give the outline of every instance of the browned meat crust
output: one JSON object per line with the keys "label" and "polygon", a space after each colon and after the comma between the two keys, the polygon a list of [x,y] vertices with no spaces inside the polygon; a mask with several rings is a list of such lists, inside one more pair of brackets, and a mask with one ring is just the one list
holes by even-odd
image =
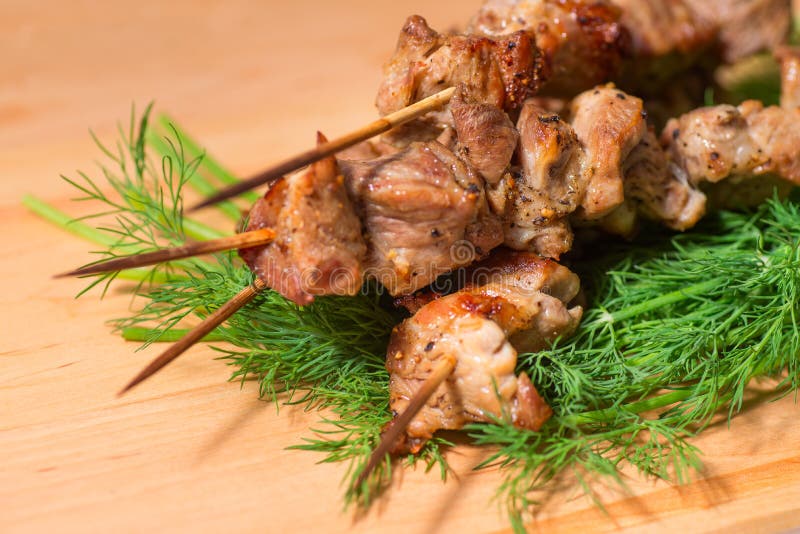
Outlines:
{"label": "browned meat crust", "polygon": [[707,21],[715,28],[722,57],[726,62],[731,63],[748,55],[765,50],[771,50],[786,41],[791,24],[791,0],[685,0],[686,4],[701,18]]}
{"label": "browned meat crust", "polygon": [[672,172],[667,156],[660,146],[654,133],[649,130],[624,163],[626,201],[646,218],[661,222],[670,228],[677,230],[686,230],[694,226],[706,212],[706,198],[704,194],[690,185],[680,172]]}
{"label": "browned meat crust", "polygon": [[354,295],[362,285],[361,265],[366,252],[366,246],[362,237],[361,224],[350,201],[333,157],[329,157],[296,174],[278,181],[251,209],[247,230],[271,228],[276,232],[276,239],[267,246],[240,250],[240,255],[256,275],[266,282],[268,286],[299,305],[311,304],[316,294]]}
{"label": "browned meat crust", "polygon": [[572,126],[586,153],[587,161],[584,165],[589,174],[588,184],[580,204],[580,217],[589,220],[595,220],[607,215],[624,201],[624,182],[622,164],[631,152],[640,142],[646,132],[646,123],[641,100],[609,86],[587,91],[578,96],[572,103]]}
{"label": "browned meat crust", "polygon": [[585,189],[586,181],[582,166],[582,149],[573,129],[557,115],[538,106],[536,102],[530,100],[523,108],[519,119],[521,172],[507,178],[492,198],[500,197],[493,202],[499,207],[501,199],[506,201],[503,207],[505,226],[505,245],[518,250],[533,250],[546,257],[557,258],[572,247],[573,236],[566,217],[576,209]]}
{"label": "browned meat crust", "polygon": [[669,121],[662,135],[662,143],[666,148],[673,164],[673,173],[681,176],[693,186],[702,187],[714,200],[714,208],[735,208],[755,205],[772,195],[775,185],[781,194],[787,193],[791,184],[800,184],[800,159],[798,151],[800,144],[800,108],[765,107],[758,101],[746,101],[739,106],[723,105],[701,108]]}
{"label": "browned meat crust", "polygon": [[630,49],[630,37],[619,21],[621,11],[607,2],[596,1],[553,0],[487,0],[472,20],[469,27],[470,33],[496,38],[513,32],[524,31],[529,32],[540,50],[544,65],[543,75],[545,80],[542,90],[545,94],[569,96],[613,78],[619,68],[622,58]]}
{"label": "browned meat crust", "polygon": [[[376,105],[382,115],[401,109],[412,103],[449,87],[463,85],[472,100],[507,110],[514,109],[538,89],[541,67],[538,50],[527,32],[518,32],[496,39],[471,35],[442,35],[431,29],[424,18],[415,15],[408,18],[401,32],[395,53],[385,66],[383,79],[379,88]],[[453,124],[449,108],[427,117],[427,121],[416,121],[394,132],[393,142],[403,144],[404,137],[411,131],[415,141],[435,139],[437,129]],[[425,136],[420,138],[420,129]]]}
{"label": "browned meat crust", "polygon": [[650,57],[662,57],[676,54],[693,55],[712,44],[717,30],[709,21],[702,17],[683,0],[610,0],[619,7],[622,13],[620,22],[631,32],[634,56],[638,60]]}
{"label": "browned meat crust", "polygon": [[507,169],[518,143],[519,135],[513,123],[505,112],[495,106],[473,101],[461,85],[450,104],[457,140],[456,152],[475,169],[479,172],[486,182],[492,186],[497,184]]}
{"label": "browned meat crust", "polygon": [[436,141],[424,143],[414,143],[400,153],[374,160],[341,162],[348,189],[366,230],[368,249],[365,265],[366,276],[380,281],[392,295],[408,294],[428,285],[438,276],[482,257],[502,242],[502,232],[499,221],[489,211],[483,191],[483,182],[475,172],[451,151]]}
{"label": "browned meat crust", "polygon": [[394,413],[401,413],[441,357],[452,355],[457,361],[453,374],[443,383],[409,425],[405,438],[395,452],[418,451],[439,429],[458,429],[468,422],[485,421],[508,414],[516,426],[538,430],[552,413],[525,374],[514,376],[518,351],[535,351],[543,349],[559,337],[568,335],[576,328],[582,313],[581,307],[568,308],[567,304],[579,292],[578,278],[567,269],[550,260],[544,260],[533,254],[506,251],[471,269],[471,277],[477,282],[454,294],[434,300],[420,308],[415,315],[394,329],[387,351],[387,369],[390,374],[390,406]]}

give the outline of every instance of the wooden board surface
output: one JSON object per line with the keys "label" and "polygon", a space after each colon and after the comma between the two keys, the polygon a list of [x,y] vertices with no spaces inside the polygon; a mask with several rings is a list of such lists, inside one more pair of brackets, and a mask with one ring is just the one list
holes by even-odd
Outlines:
{"label": "wooden board surface", "polygon": [[[463,445],[448,455],[455,470],[446,484],[420,470],[402,472],[392,490],[363,518],[342,510],[344,465],[317,465],[318,454],[285,450],[300,439],[320,416],[259,401],[252,384],[226,383],[230,371],[205,347],[199,347],[130,395],[118,400],[114,394],[159,348],[142,351],[112,335],[103,321],[125,314],[130,298],[122,287],[99,302],[96,294],[73,301],[82,281],[50,279],[50,274],[85,262],[91,246],[36,219],[19,205],[22,194],[29,191],[67,210],[71,193],[57,175],[91,167],[96,154],[86,128],[108,139],[117,120],[127,118],[132,102],[141,106],[153,99],[235,171],[245,175],[310,144],[317,128],[335,136],[374,117],[372,102],[380,71],[406,15],[421,12],[439,29],[463,23],[479,1],[407,1],[400,3],[357,1],[232,2],[11,2],[0,4],[0,223],[5,243],[0,264],[0,532],[100,532],[162,529],[204,531],[445,532],[506,531],[509,523],[490,499],[500,479],[496,470],[475,473],[470,470],[487,452]],[[630,495],[606,494],[607,516],[570,485],[553,494],[531,530],[564,532],[627,529],[638,531],[745,531],[776,532],[800,525],[800,410],[791,397],[774,403],[754,405],[729,428],[718,424],[695,441],[706,453],[705,477],[681,488],[630,478]]]}

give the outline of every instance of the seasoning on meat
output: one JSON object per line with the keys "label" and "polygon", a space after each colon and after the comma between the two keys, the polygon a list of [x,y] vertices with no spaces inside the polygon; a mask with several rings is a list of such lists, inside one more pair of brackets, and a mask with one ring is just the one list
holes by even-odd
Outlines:
{"label": "seasoning on meat", "polygon": [[788,107],[764,106],[760,101],[748,100],[737,106],[725,104],[697,109],[669,121],[660,138],[671,159],[673,173],[682,176],[691,186],[702,187],[711,199],[712,208],[736,208],[756,205],[772,194],[776,186],[779,194],[787,194],[792,185],[800,184],[800,159],[797,148],[800,144],[800,108],[791,105],[797,81],[788,67],[782,82],[782,101]]}
{"label": "seasoning on meat", "polygon": [[[463,85],[471,98],[478,102],[509,110],[519,107],[525,99],[538,89],[541,69],[538,50],[527,32],[519,32],[496,39],[472,35],[442,35],[431,29],[423,17],[410,16],[401,32],[395,53],[386,65],[376,101],[377,108],[383,116],[449,87]],[[404,136],[411,135],[416,141],[433,139],[440,128],[453,125],[449,107],[440,112],[431,114],[424,120],[418,120],[398,129],[391,138],[394,143],[403,143]],[[427,131],[425,138],[419,136]]]}
{"label": "seasoning on meat", "polygon": [[341,162],[348,190],[364,225],[367,239],[366,275],[379,281],[394,295],[408,294],[428,285],[438,276],[482,257],[502,242],[502,231],[499,221],[488,209],[483,188],[483,182],[473,169],[439,142],[412,143],[408,148],[394,155],[370,160]]}
{"label": "seasoning on meat", "polygon": [[543,93],[567,97],[610,79],[617,73],[622,59],[629,49],[630,37],[620,23],[620,10],[606,2],[563,0],[487,0],[473,18],[469,26],[469,33],[496,38],[516,32],[527,32],[535,41],[535,45],[540,49],[544,65],[543,76],[545,80],[542,89]]}
{"label": "seasoning on meat", "polygon": [[[271,287],[299,305],[310,304],[317,294],[354,295],[362,286],[362,263],[366,253],[366,246],[362,236],[361,223],[356,215],[334,158],[330,157],[313,164],[305,170],[280,180],[254,205],[250,213],[247,231],[270,227],[276,231],[276,239],[270,245],[240,250],[240,255],[255,274]],[[318,142],[324,142],[325,138],[319,133]]]}
{"label": "seasoning on meat", "polygon": [[453,356],[457,361],[453,374],[435,392],[406,429],[406,440],[396,445],[396,452],[417,451],[440,429],[461,429],[468,422],[485,422],[508,413],[516,426],[538,430],[552,412],[524,373],[515,376],[517,353],[542,350],[559,337],[567,336],[576,329],[582,314],[582,308],[567,306],[579,291],[579,279],[566,268],[533,254],[505,251],[494,255],[486,262],[470,270],[474,283],[458,292],[435,300],[421,307],[416,314],[394,329],[388,346],[386,367],[390,375],[390,406],[394,414],[402,413],[410,400],[441,358]]}

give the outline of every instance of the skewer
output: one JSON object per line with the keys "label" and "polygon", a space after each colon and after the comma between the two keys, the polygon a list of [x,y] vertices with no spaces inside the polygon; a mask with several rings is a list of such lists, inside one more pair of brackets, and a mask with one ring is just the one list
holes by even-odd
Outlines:
{"label": "skewer", "polygon": [[268,286],[263,280],[256,278],[252,283],[206,318],[177,342],[155,359],[146,367],[118,393],[119,397],[157,372],[200,340],[249,302]]}
{"label": "skewer", "polygon": [[411,400],[403,413],[394,419],[388,429],[383,433],[380,443],[372,453],[366,466],[359,476],[354,487],[359,487],[389,452],[400,435],[438,387],[454,370],[456,363],[456,358],[447,354],[435,369],[431,373]]}
{"label": "skewer", "polygon": [[273,241],[275,237],[274,229],[264,228],[217,239],[157,250],[152,252],[128,256],[104,261],[71,271],[55,275],[56,278],[94,274],[105,272],[116,271],[155,264],[209,253],[233,249],[240,249],[266,245]]}
{"label": "skewer", "polygon": [[379,119],[355,131],[306,151],[288,159],[250,178],[244,180],[211,196],[187,211],[192,212],[230,198],[263,184],[271,182],[288,173],[332,155],[354,145],[388,131],[433,110],[440,108],[448,102],[455,92],[455,88],[451,87]]}

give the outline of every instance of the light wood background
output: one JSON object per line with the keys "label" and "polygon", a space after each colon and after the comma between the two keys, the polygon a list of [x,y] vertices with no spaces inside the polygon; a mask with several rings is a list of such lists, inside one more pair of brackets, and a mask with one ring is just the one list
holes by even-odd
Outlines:
{"label": "light wood background", "polygon": [[[438,29],[464,23],[479,1],[318,1],[42,2],[6,1],[0,3],[0,223],[5,243],[0,258],[0,532],[200,531],[443,532],[507,531],[509,523],[490,499],[499,481],[497,471],[470,472],[486,451],[461,446],[449,455],[455,470],[446,484],[420,470],[402,472],[392,490],[363,518],[342,510],[344,465],[317,465],[317,454],[285,450],[302,439],[320,416],[259,401],[253,386],[225,382],[230,372],[207,347],[198,347],[147,383],[120,400],[114,394],[160,347],[135,353],[136,346],[113,336],[103,321],[125,314],[131,298],[122,288],[100,301],[95,294],[73,301],[82,281],[50,279],[51,274],[86,262],[91,246],[29,215],[19,201],[29,191],[69,211],[71,191],[57,175],[91,168],[97,153],[86,131],[89,127],[108,140],[118,119],[127,119],[132,102],[142,106],[153,98],[236,172],[245,175],[312,143],[317,128],[335,136],[374,117],[372,103],[381,68],[408,13],[423,13]],[[695,442],[707,453],[705,477],[680,488],[630,478],[630,495],[606,492],[607,516],[569,484],[549,497],[532,531],[603,531],[626,528],[638,531],[780,531],[800,524],[800,412],[792,397],[774,403],[754,405],[731,425],[713,427]]]}

